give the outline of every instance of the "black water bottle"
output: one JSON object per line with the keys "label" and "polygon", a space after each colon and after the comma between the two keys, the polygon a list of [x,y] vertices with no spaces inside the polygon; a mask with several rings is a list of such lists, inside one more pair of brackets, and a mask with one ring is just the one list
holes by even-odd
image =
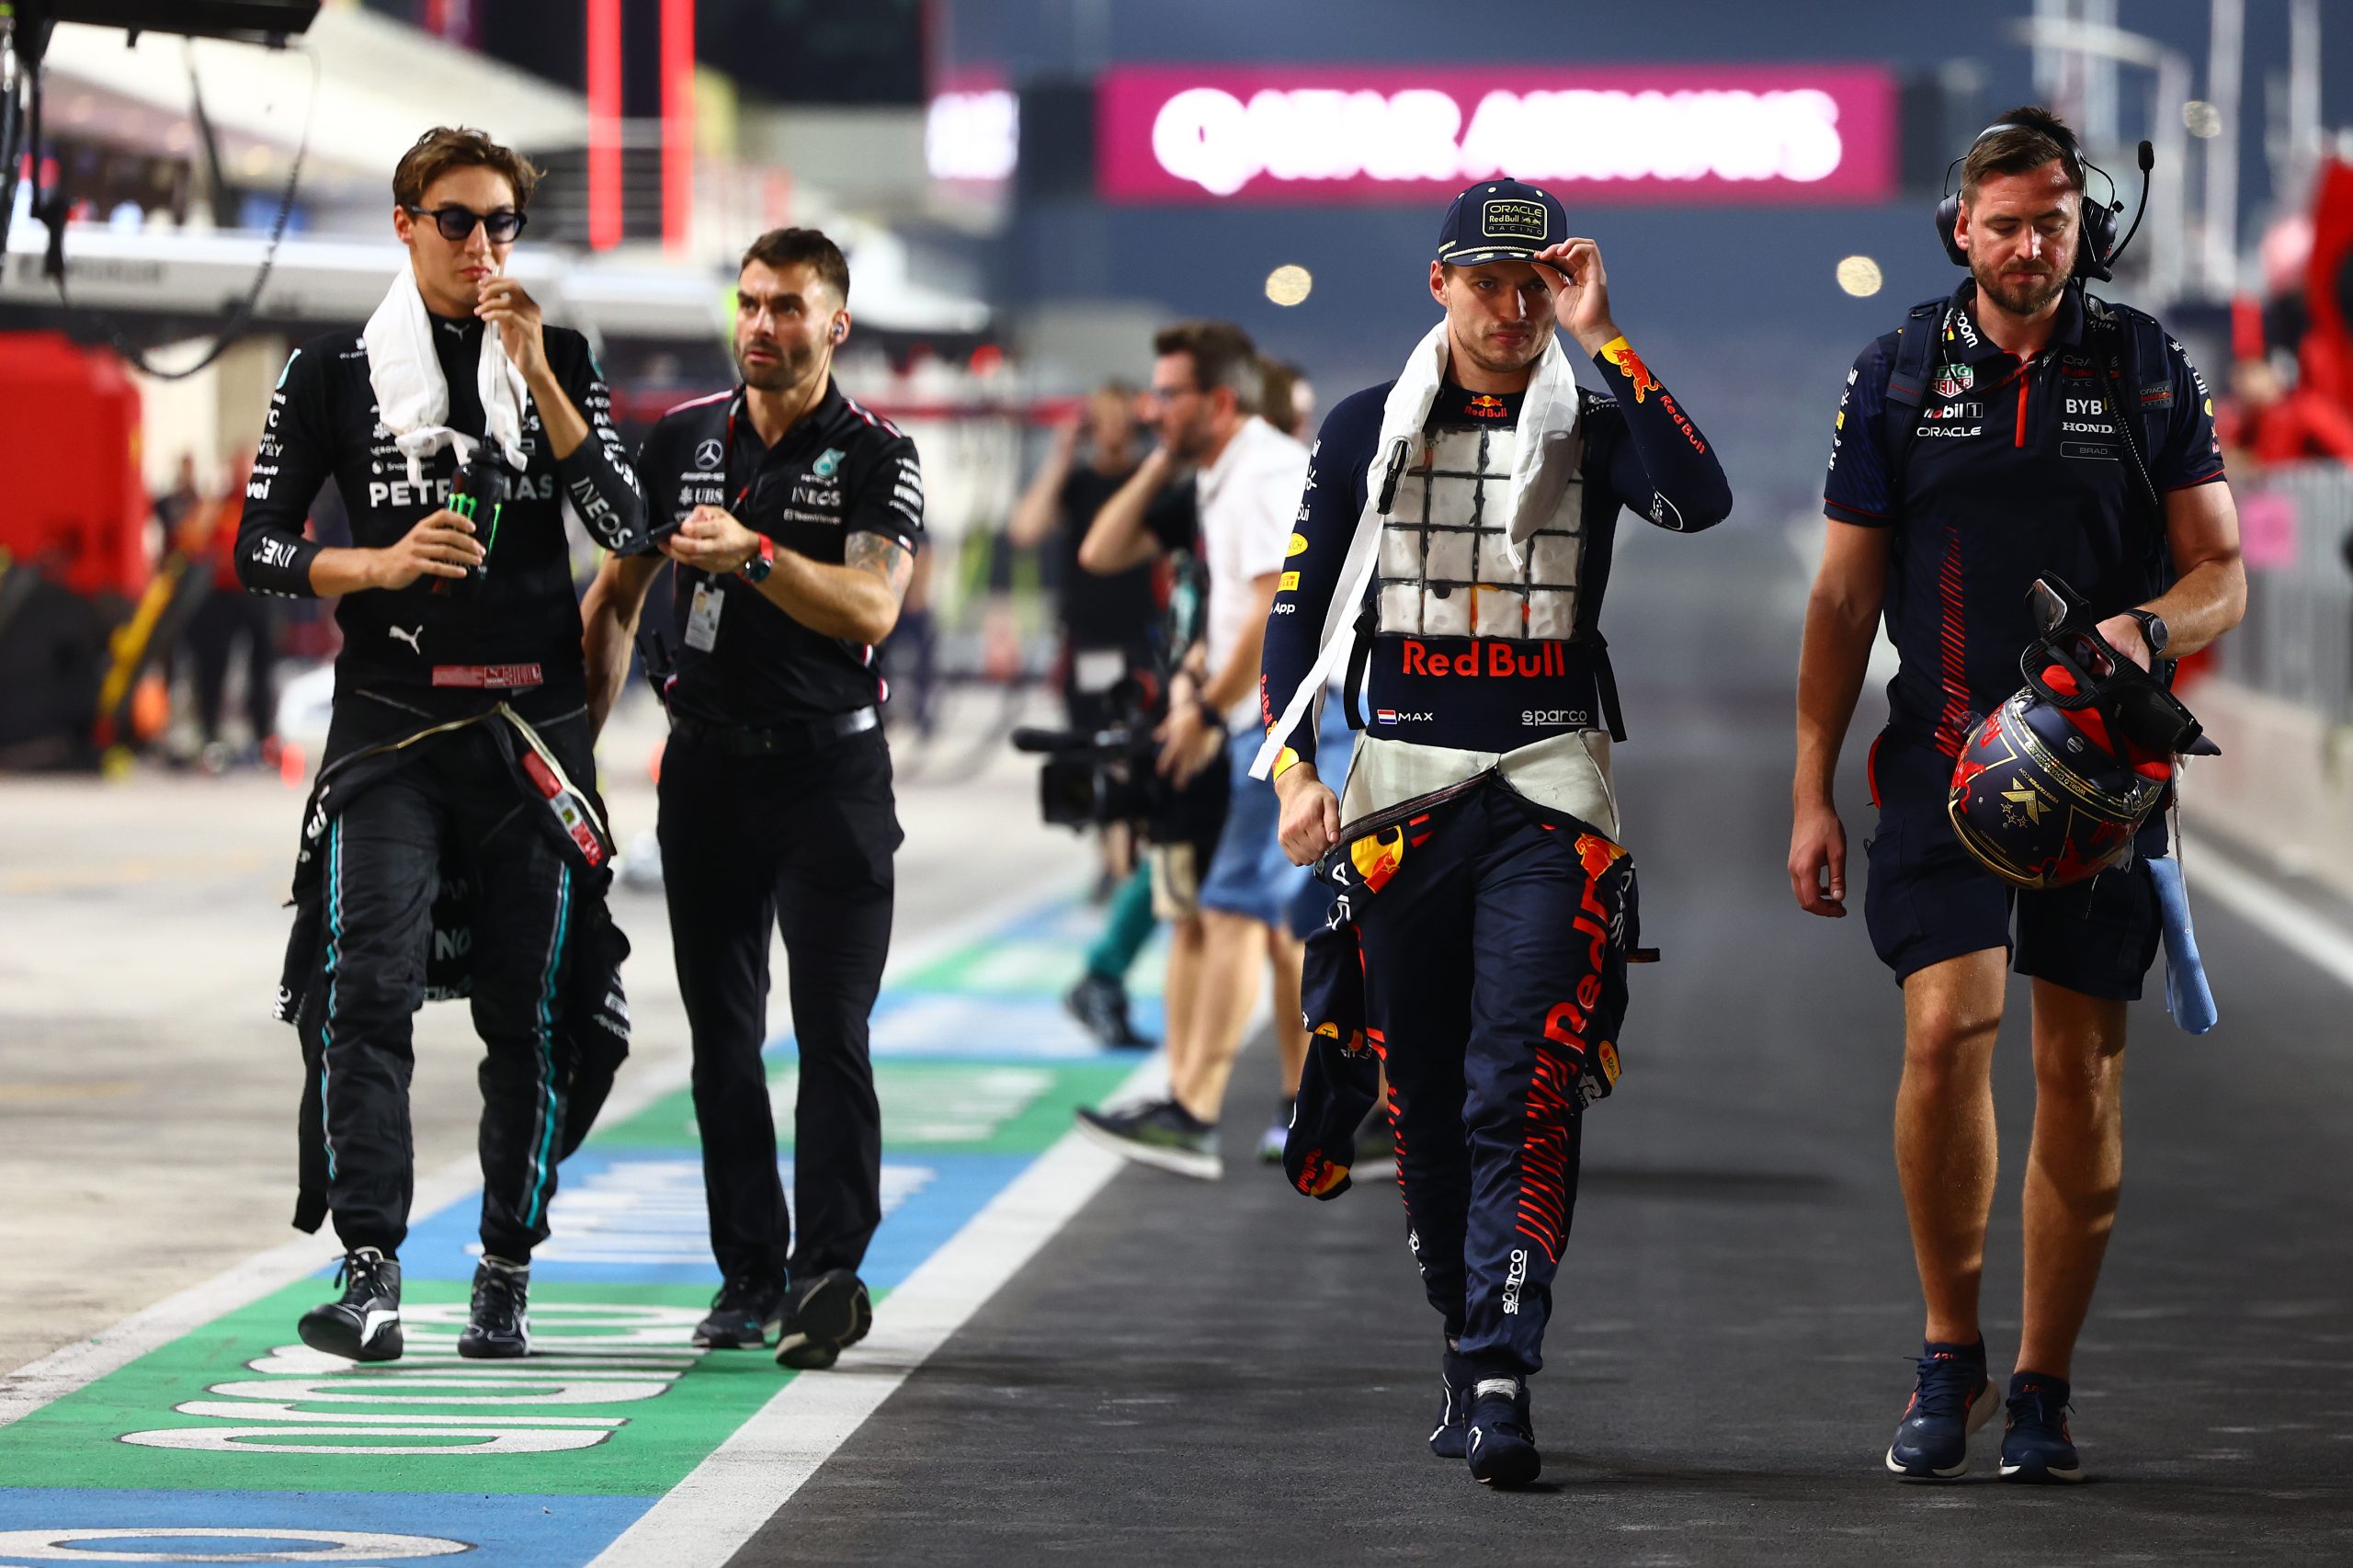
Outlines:
{"label": "black water bottle", "polygon": [[476,540],[483,549],[483,560],[468,568],[464,579],[447,579],[452,596],[467,599],[478,593],[487,574],[491,552],[494,549],[499,520],[507,492],[508,475],[486,443],[460,470],[447,507],[474,523]]}

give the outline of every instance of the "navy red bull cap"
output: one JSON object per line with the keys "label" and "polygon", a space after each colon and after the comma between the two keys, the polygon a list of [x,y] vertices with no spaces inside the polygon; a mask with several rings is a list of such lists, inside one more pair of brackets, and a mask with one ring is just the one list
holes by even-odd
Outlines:
{"label": "navy red bull cap", "polygon": [[1436,259],[1442,264],[1461,266],[1505,260],[1526,260],[1569,237],[1565,211],[1560,201],[1545,191],[1506,177],[1475,183],[1453,199],[1439,231]]}

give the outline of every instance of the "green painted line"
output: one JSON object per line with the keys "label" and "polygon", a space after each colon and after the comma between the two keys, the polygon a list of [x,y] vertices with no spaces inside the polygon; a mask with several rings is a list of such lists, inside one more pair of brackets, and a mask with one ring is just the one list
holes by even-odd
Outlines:
{"label": "green painted line", "polygon": [[[957,993],[969,995],[1058,998],[1084,973],[1084,960],[1065,941],[1017,941],[999,944],[976,944],[941,957],[894,983],[894,990]],[[1162,966],[1157,962],[1140,962],[1129,980],[1131,997],[1151,997],[1162,994]]]}
{"label": "green painted line", "polygon": [[[305,1278],[220,1317],[0,1428],[0,1488],[443,1495],[657,1497],[670,1491],[793,1378],[765,1351],[696,1351],[689,1331],[708,1308],[710,1283],[567,1278],[560,1250],[532,1289],[533,1356],[520,1362],[462,1361],[454,1355],[469,1289],[459,1274],[472,1267],[450,1237],[424,1244],[415,1233],[403,1307],[408,1353],[399,1361],[361,1367],[301,1347],[294,1328],[301,1312],[334,1294],[323,1278]],[[983,1056],[885,1058],[875,1063],[886,1158],[896,1165],[937,1160],[972,1205],[1067,1133],[1075,1108],[1102,1100],[1131,1075],[1131,1059],[1023,1057],[1010,1038]],[[1006,1029],[1005,998],[1058,992],[1076,963],[1071,942],[981,940],[891,988],[972,997],[985,1026]],[[674,1197],[659,1179],[674,1165],[691,1171],[698,1137],[688,1092],[680,1089],[597,1131],[587,1150],[605,1158],[578,1190],[631,1199],[628,1172],[645,1173],[653,1229]],[[800,1063],[788,1053],[769,1062],[769,1085],[788,1152]],[[576,1268],[667,1267],[657,1244],[654,1259],[577,1260]],[[908,1223],[961,1225],[955,1206]],[[902,1261],[881,1278],[885,1287],[911,1266]]]}
{"label": "green painted line", "polygon": [[[882,1113],[882,1145],[892,1159],[932,1153],[1042,1153],[1069,1128],[1076,1107],[1098,1103],[1133,1070],[1129,1062],[1063,1063],[876,1062],[877,1092]],[[589,1148],[604,1151],[652,1148],[689,1149],[700,1146],[688,1090],[679,1090],[591,1137]],[[770,1064],[771,1100],[782,1110],[778,1119],[780,1148],[791,1147],[791,1108],[797,1062],[787,1059]]]}
{"label": "green painted line", "polygon": [[[0,1472],[17,1487],[411,1493],[659,1494],[675,1485],[790,1378],[765,1351],[698,1352],[685,1343],[687,1330],[708,1306],[703,1288],[601,1283],[534,1287],[534,1357],[521,1363],[459,1362],[454,1335],[464,1320],[467,1288],[460,1282],[420,1280],[404,1293],[409,1354],[400,1361],[363,1369],[301,1350],[291,1331],[297,1316],[326,1292],[310,1279],[243,1308],[0,1431]],[[180,1412],[187,1403],[267,1406],[253,1393],[212,1391],[284,1382],[279,1403],[334,1420],[230,1419]],[[426,1447],[480,1442],[494,1430],[517,1446],[544,1441],[584,1445],[535,1452],[417,1452]],[[156,1435],[239,1435],[236,1447],[186,1449],[156,1446]],[[565,1303],[619,1304],[638,1321],[566,1321]],[[290,1451],[320,1444],[368,1446],[358,1454]],[[486,1417],[505,1426],[465,1426]]]}

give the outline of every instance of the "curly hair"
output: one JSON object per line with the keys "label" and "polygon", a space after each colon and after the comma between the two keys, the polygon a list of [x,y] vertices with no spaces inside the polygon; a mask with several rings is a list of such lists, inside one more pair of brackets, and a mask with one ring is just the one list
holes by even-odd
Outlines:
{"label": "curly hair", "polygon": [[396,203],[405,208],[421,205],[426,191],[441,176],[456,169],[473,166],[486,167],[506,177],[513,189],[515,210],[526,210],[542,173],[522,156],[475,129],[445,127],[430,129],[402,156],[392,175],[392,188]]}

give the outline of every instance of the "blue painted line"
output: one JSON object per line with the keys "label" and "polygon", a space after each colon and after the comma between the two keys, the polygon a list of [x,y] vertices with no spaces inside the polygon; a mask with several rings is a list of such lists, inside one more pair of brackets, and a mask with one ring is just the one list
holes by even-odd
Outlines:
{"label": "blue painted line", "polygon": [[[210,1561],[253,1561],[257,1553],[334,1539],[337,1531],[464,1541],[474,1549],[461,1555],[416,1559],[427,1562],[496,1564],[500,1568],[579,1568],[650,1508],[654,1499],[641,1496],[438,1494],[429,1498],[402,1494],[26,1490],[0,1490],[0,1565],[51,1568],[62,1558],[86,1568],[122,1568],[157,1561],[156,1552],[213,1551]],[[22,1543],[5,1540],[9,1531],[159,1530],[184,1532],[161,1539],[114,1536],[71,1543],[42,1556],[11,1549]],[[282,1531],[278,1540],[220,1536],[222,1529]],[[391,1563],[404,1560],[389,1553],[353,1561]],[[199,1555],[175,1557],[173,1561],[209,1561]]]}

